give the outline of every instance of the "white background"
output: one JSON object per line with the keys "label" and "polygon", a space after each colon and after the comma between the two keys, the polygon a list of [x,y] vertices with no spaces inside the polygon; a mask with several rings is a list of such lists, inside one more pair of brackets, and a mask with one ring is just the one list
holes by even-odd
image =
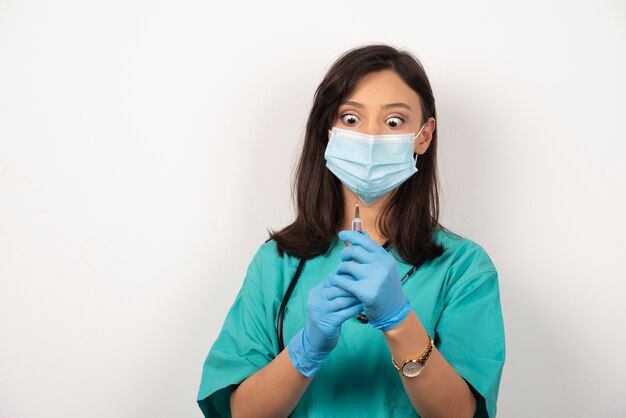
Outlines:
{"label": "white background", "polygon": [[0,0],[0,418],[69,417],[201,417],[195,398],[205,357],[240,286],[248,262],[267,235],[266,228],[281,228],[291,220],[290,180],[315,88],[335,58],[349,48],[371,42],[386,42],[412,50],[424,62],[437,100],[444,224],[484,246],[498,267],[507,341],[507,358],[499,398],[500,417],[626,417],[625,319],[626,151],[626,6],[623,1],[409,2],[337,1],[211,4],[207,1],[82,1]]}

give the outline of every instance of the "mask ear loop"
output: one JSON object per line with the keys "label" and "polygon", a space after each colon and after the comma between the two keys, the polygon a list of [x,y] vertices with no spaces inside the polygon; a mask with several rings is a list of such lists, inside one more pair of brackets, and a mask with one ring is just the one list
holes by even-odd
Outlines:
{"label": "mask ear loop", "polygon": [[[418,138],[421,134],[426,124],[427,123],[424,123],[418,132],[413,138],[413,141]],[[417,162],[418,154],[416,153],[414,153],[414,163],[416,166]]]}

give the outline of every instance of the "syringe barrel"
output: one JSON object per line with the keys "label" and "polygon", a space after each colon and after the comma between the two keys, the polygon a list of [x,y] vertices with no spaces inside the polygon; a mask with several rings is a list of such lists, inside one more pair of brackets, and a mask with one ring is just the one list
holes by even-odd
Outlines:
{"label": "syringe barrel", "polygon": [[359,232],[363,232],[363,226],[362,221],[360,218],[356,218],[352,220],[352,230],[355,231]]}

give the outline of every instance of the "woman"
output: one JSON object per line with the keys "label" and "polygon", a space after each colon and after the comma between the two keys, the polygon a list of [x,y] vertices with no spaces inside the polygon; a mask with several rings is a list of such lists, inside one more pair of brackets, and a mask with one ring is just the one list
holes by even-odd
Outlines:
{"label": "woman", "polygon": [[[198,401],[205,416],[268,417],[302,416],[313,417],[384,417],[445,416],[450,417],[495,416],[497,395],[504,358],[504,338],[496,269],[486,253],[478,244],[446,231],[439,223],[436,157],[435,104],[430,84],[420,63],[412,55],[385,45],[372,45],[349,51],[336,61],[316,91],[295,179],[297,211],[295,222],[272,235],[253,258],[240,291],[205,362]],[[351,231],[357,202],[364,232]]]}

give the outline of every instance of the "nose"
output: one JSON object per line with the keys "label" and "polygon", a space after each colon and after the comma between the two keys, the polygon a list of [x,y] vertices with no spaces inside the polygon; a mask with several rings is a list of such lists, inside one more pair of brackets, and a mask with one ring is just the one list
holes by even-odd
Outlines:
{"label": "nose", "polygon": [[384,126],[375,119],[373,118],[368,118],[367,122],[362,124],[361,127],[360,131],[368,135],[379,135],[384,133]]}

